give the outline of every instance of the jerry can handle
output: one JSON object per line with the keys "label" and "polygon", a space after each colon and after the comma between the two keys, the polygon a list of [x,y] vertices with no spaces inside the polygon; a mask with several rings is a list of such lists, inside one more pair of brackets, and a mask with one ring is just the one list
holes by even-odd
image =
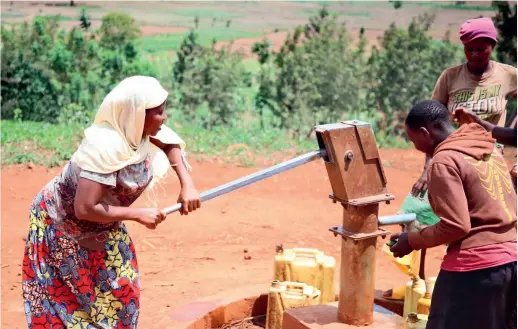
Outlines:
{"label": "jerry can handle", "polygon": [[307,284],[299,282],[295,282],[288,281],[284,282],[286,289],[286,291],[284,292],[291,294],[303,295],[304,294],[304,290],[307,286]]}
{"label": "jerry can handle", "polygon": [[294,248],[292,249],[295,254],[296,259],[297,258],[300,256],[302,256],[311,257],[316,259],[318,254],[321,252],[316,249],[308,248]]}
{"label": "jerry can handle", "polygon": [[[296,282],[285,282],[286,290],[284,293],[290,295],[304,296],[308,298],[315,299],[319,297],[320,297],[321,293],[319,290],[313,289],[315,288],[304,283]],[[297,288],[293,290],[288,289],[291,288]]]}
{"label": "jerry can handle", "polygon": [[302,282],[285,281],[284,284],[286,287],[303,288],[307,287],[307,284]]}
{"label": "jerry can handle", "polygon": [[319,297],[320,297],[321,293],[320,291],[315,291],[310,297],[313,299],[315,299]]}

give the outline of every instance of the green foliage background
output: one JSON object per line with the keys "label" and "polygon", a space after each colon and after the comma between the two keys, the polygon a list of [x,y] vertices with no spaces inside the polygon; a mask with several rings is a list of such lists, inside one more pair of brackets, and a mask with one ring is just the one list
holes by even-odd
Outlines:
{"label": "green foliage background", "polygon": [[[70,157],[81,138],[83,128],[90,123],[104,96],[124,77],[137,74],[157,77],[170,92],[168,111],[170,115],[169,123],[189,142],[191,151],[200,153],[239,156],[242,149],[228,147],[237,144],[243,144],[260,154],[296,148],[299,152],[314,148],[316,144],[311,134],[315,125],[353,118],[370,122],[381,147],[408,147],[401,122],[410,106],[417,101],[430,97],[437,78],[444,69],[464,61],[462,49],[450,41],[448,34],[441,40],[433,39],[428,33],[435,17],[428,15],[415,17],[407,28],[398,28],[393,24],[385,31],[378,48],[368,49],[364,31],[360,31],[360,42],[354,44],[345,23],[339,23],[336,16],[323,7],[305,23],[292,30],[281,49],[275,53],[266,39],[253,45],[252,50],[258,60],[245,60],[241,54],[230,51],[232,45],[217,48],[216,43],[236,35],[255,36],[253,32],[232,30],[231,17],[225,17],[224,27],[199,28],[200,17],[196,17],[194,28],[184,35],[171,38],[159,35],[142,41],[140,29],[132,17],[121,13],[108,13],[103,16],[101,27],[93,31],[87,11],[83,8],[78,16],[79,26],[68,31],[59,28],[61,16],[37,16],[30,22],[1,28],[1,67],[2,163],[35,162],[56,165]],[[510,7],[508,2],[495,2],[495,23],[499,29],[502,41],[495,52],[498,60],[516,65],[516,6]],[[175,50],[174,54],[155,53],[159,50]],[[253,164],[249,157],[240,159],[247,164]],[[510,104],[511,112],[516,110],[515,102]],[[404,3],[395,2],[394,6],[400,8]]]}

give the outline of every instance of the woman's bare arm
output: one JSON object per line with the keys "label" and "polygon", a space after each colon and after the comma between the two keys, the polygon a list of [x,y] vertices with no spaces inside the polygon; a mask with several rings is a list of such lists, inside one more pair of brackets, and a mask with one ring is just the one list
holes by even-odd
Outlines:
{"label": "woman's bare arm", "polygon": [[151,208],[133,208],[108,205],[100,201],[102,197],[107,191],[107,186],[82,177],[78,181],[74,203],[75,214],[77,218],[99,223],[108,223],[120,221],[136,221],[144,225],[149,228],[154,229],[156,225],[165,219],[165,215],[157,209]]}
{"label": "woman's bare arm", "polygon": [[458,108],[455,112],[455,119],[461,123],[461,124],[474,122],[484,127],[487,131],[492,133],[492,137],[499,143],[510,146],[517,146],[517,131],[516,127],[514,128],[500,127],[482,119],[474,113],[470,112],[463,108]]}
{"label": "woman's bare arm", "polygon": [[156,139],[150,138],[150,141],[162,150],[166,154],[178,177],[181,185],[181,190],[177,202],[182,203],[183,206],[180,210],[180,214],[185,215],[201,207],[200,195],[196,189],[189,173],[183,162],[180,145],[174,144],[165,144]]}
{"label": "woman's bare arm", "polygon": [[75,199],[74,202],[75,214],[77,218],[101,223],[107,223],[126,220],[136,220],[138,217],[138,210],[125,207],[110,206],[100,202],[102,197],[107,191],[107,187],[104,185],[85,178],[81,177],[78,182]]}
{"label": "woman's bare arm", "polygon": [[150,141],[164,152],[168,158],[170,163],[175,171],[179,179],[180,183],[182,187],[194,187],[191,177],[184,164],[182,158],[180,145],[174,144],[165,144],[160,141],[156,139],[150,138]]}

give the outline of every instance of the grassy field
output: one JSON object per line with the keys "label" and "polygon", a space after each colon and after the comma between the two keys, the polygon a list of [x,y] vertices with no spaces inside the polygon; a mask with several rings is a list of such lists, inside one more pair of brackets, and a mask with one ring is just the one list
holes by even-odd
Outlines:
{"label": "grassy field", "polygon": [[493,8],[489,5],[483,4],[465,4],[461,5],[457,4],[453,4],[437,2],[427,1],[423,1],[418,3],[420,6],[431,7],[437,9],[450,9],[457,10],[480,11],[491,11],[492,9]]}
{"label": "grassy field", "polygon": [[[331,10],[330,13],[331,15],[335,15],[339,17],[364,17],[368,18],[371,17],[371,13],[367,11],[350,11],[350,10],[342,12],[338,11],[335,11]],[[304,9],[303,11],[299,12],[300,15],[305,16],[310,16],[316,14],[318,11],[318,9]]]}
{"label": "grassy field", "polygon": [[[139,39],[139,43],[142,50],[147,53],[152,53],[174,51],[178,50],[187,32],[183,33],[167,34],[159,34],[146,37]],[[254,37],[258,37],[262,35],[262,33],[253,31],[239,30],[228,28],[205,28],[197,30],[201,44],[208,46],[215,40],[219,42],[230,41],[241,38]]]}
{"label": "grassy field", "polygon": [[[254,160],[255,155],[267,156],[270,154],[277,159],[317,148],[316,140],[310,139],[299,141],[292,140],[285,132],[273,129],[263,130],[256,124],[227,127],[218,127],[209,131],[194,123],[184,123],[176,118],[168,120],[168,125],[178,133],[187,143],[189,153],[212,157],[217,156],[234,163],[244,166],[252,166],[256,164]],[[54,125],[38,122],[24,122],[1,120],[1,157],[3,165],[25,163],[30,163],[45,165],[50,167],[57,166],[68,160],[79,145],[83,134],[84,126],[71,124],[58,124]]]}
{"label": "grassy field", "polygon": [[80,133],[83,128],[79,125],[70,124],[64,125],[55,125],[39,122],[28,122],[10,121],[2,120],[1,125],[1,152],[2,164],[11,164],[32,162],[36,164],[43,164],[51,167],[53,166],[60,165],[62,161],[71,157],[80,140]]}
{"label": "grassy field", "polygon": [[[492,15],[493,11],[489,1],[469,1],[462,5],[458,5],[453,1],[436,2],[426,1],[411,2],[404,1],[403,6],[397,10],[387,1],[294,1],[272,2],[248,1],[217,1],[196,3],[195,1],[173,2],[168,1],[98,2],[87,2],[79,1],[77,7],[59,6],[51,6],[52,2],[44,3],[14,2],[2,1],[1,15],[4,23],[14,23],[31,19],[36,15],[59,15],[75,20],[84,7],[93,20],[100,20],[104,14],[114,11],[123,12],[133,16],[138,23],[144,26],[166,27],[171,26],[188,28],[192,27],[194,18],[199,18],[201,28],[212,28],[215,22],[218,28],[222,27],[228,20],[232,20],[232,29],[262,33],[277,29],[290,29],[306,22],[308,17],[323,5],[328,5],[330,11],[339,14],[340,18],[346,21],[349,27],[357,29],[362,27],[367,30],[384,29],[393,21],[398,25],[407,25],[413,17],[426,12],[441,15],[433,28],[438,30],[455,29],[465,20],[480,15]],[[153,34],[162,34],[158,28]],[[239,38],[248,36],[235,36]]]}
{"label": "grassy field", "polygon": [[[79,25],[78,18],[81,10],[85,8],[92,21],[94,29],[100,26],[102,16],[109,12],[117,11],[131,15],[142,28],[142,36],[139,41],[142,51],[152,54],[167,53],[177,50],[185,33],[194,26],[194,21],[197,17],[202,43],[209,45],[214,39],[221,43],[237,40],[244,40],[257,37],[275,31],[286,31],[306,22],[308,17],[313,14],[323,5],[327,5],[330,11],[347,23],[348,28],[354,31],[364,28],[371,43],[375,43],[385,28],[394,22],[399,26],[407,26],[413,17],[425,13],[435,13],[438,17],[432,28],[434,35],[440,38],[448,28],[455,32],[463,21],[478,15],[491,16],[493,12],[488,1],[469,1],[460,6],[453,1],[438,2],[426,1],[411,2],[406,0],[400,9],[396,10],[389,1],[292,1],[276,2],[242,1],[237,2],[223,1],[204,2],[196,3],[195,1],[173,2],[166,1],[100,2],[79,1],[75,7],[66,6],[62,3],[39,3],[2,1],[1,14],[3,24],[18,24],[24,21],[29,21],[36,15],[59,16],[59,20],[66,29]],[[283,40],[272,40],[274,48],[278,48]],[[172,27],[177,30],[171,32]]]}
{"label": "grassy field", "polygon": [[241,14],[224,11],[216,11],[207,9],[197,8],[187,8],[175,11],[175,15],[190,17],[198,17],[201,19],[208,19],[206,18],[215,19],[228,19],[240,17],[244,17],[246,14]]}
{"label": "grassy field", "polygon": [[[299,140],[294,140],[282,130],[272,129],[263,130],[257,122],[227,127],[218,127],[209,131],[196,124],[182,121],[173,114],[167,124],[187,142],[187,152],[201,158],[207,157],[216,157],[241,166],[253,166],[257,164],[255,159],[258,155],[262,159],[270,157],[271,163],[315,149],[319,146],[314,138]],[[1,153],[2,165],[29,163],[39,164],[51,167],[60,165],[71,157],[80,143],[85,127],[77,124],[51,124],[36,122],[1,120]],[[380,147],[410,148],[410,144],[403,140],[397,140],[385,141],[381,135],[377,139]]]}

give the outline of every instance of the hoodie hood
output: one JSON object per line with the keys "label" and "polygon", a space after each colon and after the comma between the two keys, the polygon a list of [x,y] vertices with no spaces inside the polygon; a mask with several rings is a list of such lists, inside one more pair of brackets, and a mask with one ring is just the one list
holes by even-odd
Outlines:
{"label": "hoodie hood", "polygon": [[448,138],[438,145],[434,152],[434,156],[443,151],[450,150],[463,153],[477,160],[481,160],[486,156],[492,153],[494,149],[496,140],[492,137],[491,133],[486,131],[483,127],[475,123],[469,123],[461,126],[458,130],[451,134]]}

